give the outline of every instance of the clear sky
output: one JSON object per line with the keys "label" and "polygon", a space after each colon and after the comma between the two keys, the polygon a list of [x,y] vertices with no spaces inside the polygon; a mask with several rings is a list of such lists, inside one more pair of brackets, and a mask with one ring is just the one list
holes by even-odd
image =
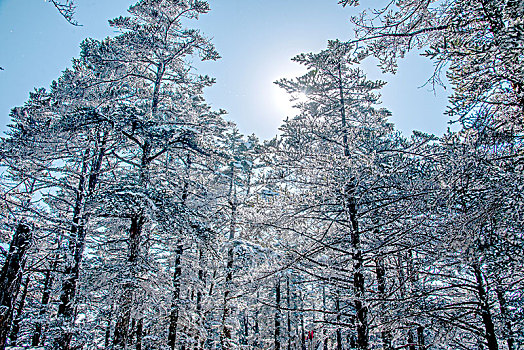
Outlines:
{"label": "clear sky", "polygon": [[[243,133],[254,133],[264,139],[274,137],[282,120],[293,112],[286,100],[286,95],[272,82],[283,77],[294,77],[304,72],[302,67],[289,60],[300,52],[318,51],[325,48],[328,39],[350,39],[352,34],[349,17],[358,10],[351,8],[344,9],[337,4],[337,0],[209,0],[212,11],[192,24],[212,39],[222,57],[218,62],[194,63],[200,73],[216,77],[218,83],[206,91],[206,98],[213,107],[227,109],[230,118],[236,122]],[[124,14],[134,0],[77,0],[77,20],[83,27],[70,26],[58,13],[51,4],[42,0],[0,0],[0,64],[4,69],[0,74],[0,130],[4,130],[9,120],[8,115],[11,108],[23,104],[33,87],[48,87],[51,81],[57,78],[79,52],[79,43],[86,37],[102,38],[116,33],[107,24],[108,19]],[[392,122],[406,135],[414,129],[441,135],[447,127],[445,115],[446,93],[441,87],[434,93],[427,87],[421,87],[431,75],[433,65],[425,58],[412,54],[399,63],[399,72],[394,76],[381,74],[371,60],[363,65],[370,78],[389,81],[382,93],[382,105],[393,112]]]}

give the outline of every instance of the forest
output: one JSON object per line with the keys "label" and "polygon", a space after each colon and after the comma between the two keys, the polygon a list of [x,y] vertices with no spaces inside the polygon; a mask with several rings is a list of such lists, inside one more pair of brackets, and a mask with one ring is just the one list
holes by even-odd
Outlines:
{"label": "forest", "polygon": [[[140,0],[129,8],[128,15],[108,21],[121,34],[101,40],[86,38],[81,44],[81,54],[48,88],[36,88],[22,106],[12,108],[8,130],[0,140],[0,349],[205,349],[340,350],[345,349],[468,350],[524,350],[524,145],[524,2],[520,0],[390,0],[353,18],[354,31],[351,41],[329,40],[320,52],[299,53],[292,59],[307,69],[306,75],[275,81],[296,105],[296,115],[284,120],[276,137],[262,142],[254,135],[243,135],[222,111],[208,106],[203,93],[215,80],[194,70],[189,60],[218,60],[220,56],[209,38],[198,29],[198,18],[211,10],[205,0]],[[417,131],[406,137],[393,127],[387,107],[379,107],[380,91],[386,82],[368,80],[359,64],[368,57],[376,57],[383,72],[394,72],[400,59],[417,49],[435,65],[429,82],[439,84],[445,75],[451,89],[446,115],[457,128],[439,136]],[[73,1],[53,2],[65,18],[75,25]],[[340,8],[359,5],[357,0],[339,0]],[[366,6],[378,5],[371,1],[360,1]]]}

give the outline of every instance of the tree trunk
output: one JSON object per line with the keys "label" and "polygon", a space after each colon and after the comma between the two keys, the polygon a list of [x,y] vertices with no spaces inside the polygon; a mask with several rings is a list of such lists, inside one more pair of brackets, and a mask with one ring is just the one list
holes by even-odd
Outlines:
{"label": "tree trunk", "polygon": [[274,350],[280,350],[281,346],[281,338],[280,340],[281,332],[281,311],[280,307],[281,297],[281,290],[280,279],[278,276],[277,279],[275,287],[275,302],[276,306],[274,318],[275,327],[274,330]]}
{"label": "tree trunk", "polygon": [[143,327],[143,318],[140,318],[137,323],[136,328],[136,350],[141,350],[142,348]]}
{"label": "tree trunk", "polygon": [[[229,299],[231,292],[233,275],[234,255],[234,242],[236,227],[236,211],[237,209],[236,204],[231,198],[230,201],[231,215],[229,239],[228,257],[226,269],[225,292],[224,290],[223,309],[222,326],[221,345],[222,349],[228,349],[232,348],[231,340],[232,336],[231,330],[228,321],[231,311],[229,305]],[[234,174],[232,171],[232,183],[233,181]]]}
{"label": "tree trunk", "polygon": [[105,155],[106,136],[104,135],[100,141],[98,152],[92,161],[89,171],[89,175],[87,181],[87,190],[85,187],[85,175],[88,171],[87,167],[88,157],[91,150],[85,150],[82,172],[79,181],[75,203],[73,210],[73,218],[70,230],[70,236],[69,253],[73,260],[66,259],[65,276],[65,280],[63,281],[59,307],[57,315],[62,325],[62,333],[58,340],[58,348],[63,349],[69,349],[72,337],[71,330],[74,320],[74,300],[76,293],[85,244],[86,233],[85,229],[88,221],[88,216],[85,212],[85,206],[86,202],[93,194],[96,187],[103,159]]}
{"label": "tree trunk", "polygon": [[259,342],[260,336],[259,317],[259,292],[257,289],[257,306],[255,311],[254,322],[254,333],[253,348],[258,348],[260,343]]}
{"label": "tree trunk", "polygon": [[25,281],[22,293],[17,310],[16,315],[13,320],[11,332],[9,337],[11,346],[17,346],[18,334],[20,329],[20,325],[22,313],[24,308],[28,290],[28,286],[30,281],[30,277],[28,276]]}
{"label": "tree trunk", "polygon": [[287,350],[291,350],[292,339],[291,322],[291,311],[290,313],[291,307],[291,297],[290,282],[290,278],[288,274],[286,282],[287,296],[287,310],[288,308],[287,315],[287,335],[288,341]]}
{"label": "tree trunk", "polygon": [[496,338],[495,329],[492,318],[489,303],[488,296],[485,289],[483,280],[482,273],[478,264],[473,264],[473,268],[475,277],[476,278],[477,296],[479,300],[480,311],[482,319],[483,324],[485,329],[485,339],[487,343],[489,350],[498,350],[498,343]]}
{"label": "tree trunk", "polygon": [[498,278],[496,281],[496,292],[502,319],[503,319],[504,329],[504,333],[505,333],[508,350],[514,350],[514,343],[515,341],[510,317],[506,304],[506,300],[504,295],[504,291],[502,288],[501,282]]}
{"label": "tree trunk", "polygon": [[12,239],[8,253],[0,275],[0,350],[5,349],[7,338],[11,324],[14,303],[18,294],[19,290],[26,258],[26,253],[32,238],[30,227],[23,223],[19,223]]}
{"label": "tree trunk", "polygon": [[[197,287],[196,303],[197,325],[197,330],[195,338],[196,343],[195,345],[195,349],[203,349],[203,340],[201,336],[205,322],[205,316],[202,310],[202,306],[203,290],[205,290],[205,277],[203,267],[204,262],[203,255],[203,251],[201,248],[199,251],[199,263],[198,278],[199,284]],[[247,335],[246,337],[246,346],[247,344]]]}
{"label": "tree trunk", "polygon": [[365,288],[365,283],[362,270],[363,268],[363,262],[362,251],[360,245],[360,234],[357,217],[357,211],[354,180],[352,178],[346,187],[347,206],[349,217],[351,224],[351,243],[353,250],[353,284],[355,292],[355,300],[354,302],[356,314],[357,342],[357,348],[361,350],[367,350],[369,346],[368,329],[367,317],[368,309],[364,304]]}
{"label": "tree trunk", "polygon": [[110,312],[108,316],[105,334],[105,340],[104,345],[105,343],[105,348],[107,349],[109,348],[111,331],[111,326],[113,313],[113,309],[114,305],[112,305]]}
{"label": "tree trunk", "polygon": [[44,320],[46,317],[48,306],[50,299],[51,288],[53,283],[52,271],[56,270],[58,262],[58,254],[56,254],[54,258],[53,262],[50,268],[46,270],[44,281],[44,286],[43,288],[38,320],[35,326],[35,330],[31,342],[31,346],[35,347],[39,346],[43,334],[43,330]]}
{"label": "tree trunk", "polygon": [[418,350],[426,350],[425,343],[424,331],[424,327],[422,326],[418,326],[417,329],[417,334]]}
{"label": "tree trunk", "polygon": [[[129,332],[131,317],[131,312],[133,305],[135,283],[130,281],[124,284],[120,303],[118,313],[117,321],[115,327],[113,343],[116,349],[125,348],[130,335]],[[129,237],[129,250],[128,261],[130,268],[130,273],[133,278],[135,273],[134,273],[139,256],[141,236],[144,219],[142,215],[132,216]]]}
{"label": "tree trunk", "polygon": [[409,350],[416,350],[416,345],[414,341],[414,337],[413,333],[411,329],[408,330],[407,346]]}
{"label": "tree trunk", "polygon": [[174,350],[176,345],[178,323],[180,307],[181,282],[182,268],[181,263],[181,259],[183,252],[183,245],[179,241],[176,252],[175,265],[175,269],[173,278],[173,282],[174,290],[173,297],[172,306],[170,314],[170,323],[168,335],[168,345],[170,349]]}
{"label": "tree trunk", "polygon": [[340,325],[341,321],[340,299],[340,294],[339,296],[338,290],[336,294],[335,306],[337,314],[336,318],[337,322],[336,336],[337,350],[342,350],[342,334]]}
{"label": "tree trunk", "polygon": [[[386,310],[385,309],[384,305],[386,297],[385,290],[386,292],[385,270],[384,263],[381,257],[376,257],[376,269],[377,287],[378,295],[380,302],[382,306],[382,310]],[[392,337],[391,332],[388,328],[381,330],[381,336],[384,350],[392,350]]]}

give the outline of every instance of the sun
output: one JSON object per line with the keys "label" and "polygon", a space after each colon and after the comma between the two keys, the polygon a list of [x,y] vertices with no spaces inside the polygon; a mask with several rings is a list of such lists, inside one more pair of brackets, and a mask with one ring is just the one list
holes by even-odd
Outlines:
{"label": "sun", "polygon": [[307,95],[304,93],[295,94],[295,97],[289,94],[281,88],[275,85],[272,88],[272,102],[278,112],[287,116],[294,116],[298,114],[299,110],[296,105],[302,102],[306,102],[308,99]]}

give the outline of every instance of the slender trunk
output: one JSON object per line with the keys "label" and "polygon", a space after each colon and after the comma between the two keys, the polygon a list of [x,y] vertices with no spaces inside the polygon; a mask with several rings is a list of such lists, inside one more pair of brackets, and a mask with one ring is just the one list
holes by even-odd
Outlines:
{"label": "slender trunk", "polygon": [[259,291],[257,291],[257,305],[254,318],[254,335],[253,348],[258,348],[259,344],[260,335],[259,320],[259,305],[258,307],[259,301]]}
{"label": "slender trunk", "polygon": [[417,334],[418,350],[426,350],[425,343],[424,331],[424,327],[422,326],[418,326],[417,329]]}
{"label": "slender trunk", "polygon": [[108,316],[105,334],[105,340],[104,345],[105,343],[105,349],[109,349],[111,331],[111,327],[113,312],[113,305]]}
{"label": "slender trunk", "polygon": [[21,318],[22,314],[24,308],[28,290],[28,286],[30,281],[30,277],[28,276],[25,281],[22,293],[20,299],[18,307],[16,313],[16,315],[13,320],[11,332],[9,337],[11,346],[17,346],[18,334],[19,334]]}
{"label": "slender trunk", "polygon": [[474,273],[476,280],[477,296],[479,300],[480,311],[482,319],[483,324],[485,329],[485,339],[487,343],[489,350],[498,350],[498,343],[496,338],[495,329],[492,318],[489,303],[488,296],[485,289],[483,280],[482,273],[478,264],[473,264]]}
{"label": "slender trunk", "polygon": [[175,269],[173,279],[173,284],[174,288],[172,306],[170,314],[170,323],[168,337],[168,346],[174,350],[176,345],[177,333],[180,305],[181,283],[182,268],[181,263],[181,259],[183,252],[183,245],[179,241],[176,252],[175,265]]}
{"label": "slender trunk", "polygon": [[[351,240],[353,251],[353,266],[354,271],[353,276],[354,280],[353,283],[355,291],[355,305],[357,329],[357,345],[359,350],[367,350],[369,346],[369,340],[367,318],[368,311],[363,301],[364,297],[365,286],[364,277],[362,272],[363,266],[362,252],[360,246],[360,235],[357,218],[357,208],[356,204],[354,179],[351,179],[346,188],[346,195],[349,218],[352,227]],[[349,157],[350,155],[349,149],[347,125],[345,105],[346,104],[343,87],[343,80],[341,62],[338,65],[338,79],[340,110],[342,126],[343,138],[344,156]]]}
{"label": "slender trunk", "polygon": [[275,287],[275,302],[276,306],[274,318],[275,327],[274,330],[274,350],[280,350],[281,344],[280,334],[281,328],[281,311],[280,307],[281,297],[281,290],[280,279],[278,276],[277,279]]}
{"label": "slender trunk", "polygon": [[243,310],[240,322],[242,331],[240,339],[240,343],[244,346],[248,346],[249,328],[249,318],[247,312],[247,310]]}
{"label": "slender trunk", "polygon": [[288,274],[286,282],[287,296],[287,309],[288,307],[287,316],[287,335],[288,341],[287,350],[291,350],[292,339],[291,322],[291,311],[290,313],[291,307],[291,298],[290,283],[290,279]]}
{"label": "slender trunk", "polygon": [[[115,327],[113,343],[117,349],[125,347],[129,338],[129,330],[131,318],[131,311],[133,306],[134,290],[136,287],[134,282],[130,281],[124,284],[117,319]],[[138,259],[140,247],[141,234],[144,221],[144,217],[142,215],[132,216],[129,237],[129,247],[128,262],[131,270],[130,272],[133,277]]]}
{"label": "slender trunk", "polygon": [[43,288],[38,320],[35,326],[35,330],[31,342],[31,346],[35,347],[39,346],[43,334],[43,330],[44,320],[46,316],[50,299],[51,292],[51,288],[53,283],[52,271],[56,270],[58,263],[58,254],[56,254],[50,268],[46,270],[44,281],[44,286]]}
{"label": "slender trunk", "polygon": [[195,338],[195,349],[202,349],[202,345],[203,339],[201,340],[202,337],[200,335],[203,331],[202,327],[205,323],[205,316],[202,310],[202,300],[203,294],[202,292],[205,288],[205,282],[203,266],[204,263],[203,258],[203,251],[201,248],[199,251],[199,264],[198,277],[199,283],[197,287],[196,313],[197,315],[197,330]]}
{"label": "slender trunk", "polygon": [[[304,321],[304,315],[302,310],[300,314],[301,330],[301,348],[302,350],[306,350],[306,337]],[[302,294],[301,296],[301,306],[303,310],[303,303]]]}
{"label": "slender trunk", "polygon": [[14,303],[18,294],[26,258],[26,253],[32,238],[30,227],[23,223],[19,223],[11,242],[8,254],[1,271],[0,278],[0,350],[4,350],[6,345],[7,338],[11,324],[11,320],[13,312]]}
{"label": "slender trunk", "polygon": [[141,350],[142,348],[143,327],[143,318],[140,318],[137,323],[136,328],[136,350]]}
{"label": "slender trunk", "polygon": [[346,191],[349,219],[351,223],[351,244],[353,249],[353,253],[352,257],[353,261],[353,283],[355,294],[355,299],[354,304],[356,313],[357,343],[357,348],[361,350],[367,350],[369,345],[367,317],[368,309],[364,304],[365,288],[365,283],[362,270],[363,268],[363,262],[362,251],[360,245],[360,233],[357,218],[357,208],[356,204],[354,179],[351,179],[347,186]]}
{"label": "slender trunk", "polygon": [[496,284],[496,292],[500,310],[501,316],[503,320],[504,328],[508,350],[514,350],[514,342],[515,342],[510,316],[508,313],[504,291],[502,288],[501,281],[497,279]]}
{"label": "slender trunk", "polygon": [[85,186],[86,179],[84,175],[88,173],[87,164],[88,158],[90,151],[86,149],[84,157],[82,172],[79,180],[73,213],[73,218],[70,233],[69,253],[72,257],[72,261],[68,261],[65,268],[65,280],[63,281],[58,311],[57,315],[63,327],[62,333],[58,340],[57,347],[61,349],[69,349],[72,336],[70,328],[74,320],[74,299],[76,295],[77,286],[80,274],[80,269],[85,245],[86,231],[86,227],[88,220],[88,216],[84,211],[84,207],[88,199],[92,197],[97,184],[102,162],[105,156],[106,138],[106,133],[102,138],[98,147],[98,151],[91,164],[87,181],[87,190]]}
{"label": "slender trunk", "polygon": [[127,344],[130,345],[132,344],[134,339],[136,326],[136,319],[132,317],[131,324],[129,331],[129,335]]}
{"label": "slender trunk", "polygon": [[[323,333],[324,342],[323,340],[323,350],[328,350],[328,338],[327,333],[325,328],[327,319],[326,315],[324,312],[323,318],[324,322]],[[322,296],[323,306],[323,310],[327,311],[326,294],[325,285],[323,285],[322,288]]]}
{"label": "slender trunk", "polygon": [[[384,263],[381,257],[376,257],[376,272],[377,284],[378,296],[382,305],[382,310],[386,310],[385,309],[384,305],[386,297],[385,290],[386,292],[385,270]],[[387,329],[383,324],[383,329],[381,332],[381,336],[384,350],[392,350],[392,337],[391,332],[388,325]]]}
{"label": "slender trunk", "polygon": [[339,95],[340,109],[342,126],[343,130],[343,140],[344,154],[347,158],[350,155],[349,148],[347,130],[346,112],[345,107],[345,100],[343,88],[342,74],[341,69],[341,65],[339,62],[338,67],[338,74],[339,82],[338,80]]}
{"label": "slender trunk", "polygon": [[[173,287],[174,287],[172,304],[169,318],[170,318],[168,333],[168,345],[170,349],[174,350],[176,346],[178,325],[180,309],[181,286],[182,268],[182,255],[184,249],[182,239],[182,234],[181,231],[177,246],[175,261],[175,269],[173,277]],[[184,181],[181,197],[181,204],[182,210],[185,210],[189,189],[189,182]],[[189,155],[187,157],[186,172],[186,176],[189,177],[188,171],[191,166],[191,159]],[[197,313],[199,313],[201,306],[199,297],[197,295]],[[203,278],[203,272],[200,268],[199,276]],[[153,100],[153,111],[155,111],[156,106]],[[200,252],[200,259],[202,259],[202,252]],[[159,75],[160,73],[161,67],[159,67]],[[202,271],[202,276],[200,273]]]}
{"label": "slender trunk", "polygon": [[411,329],[409,329],[408,332],[407,342],[407,346],[409,350],[416,350],[416,345],[414,341],[414,337],[413,333]]}
{"label": "slender trunk", "polygon": [[[232,348],[231,342],[232,336],[230,325],[227,323],[231,312],[229,305],[229,300],[231,292],[233,276],[234,254],[234,250],[233,241],[235,237],[236,225],[236,213],[237,207],[234,200],[230,199],[231,216],[230,227],[229,241],[228,256],[226,270],[225,288],[223,302],[222,332],[221,337],[221,345],[222,349],[228,349]],[[232,180],[234,176],[232,171]]]}
{"label": "slender trunk", "polygon": [[337,323],[336,336],[337,350],[342,350],[342,334],[340,326],[341,319],[340,302],[340,297],[338,291],[336,294],[335,306],[337,315],[336,317]]}

